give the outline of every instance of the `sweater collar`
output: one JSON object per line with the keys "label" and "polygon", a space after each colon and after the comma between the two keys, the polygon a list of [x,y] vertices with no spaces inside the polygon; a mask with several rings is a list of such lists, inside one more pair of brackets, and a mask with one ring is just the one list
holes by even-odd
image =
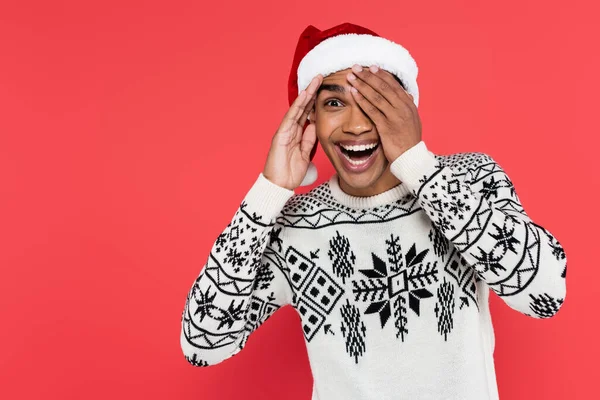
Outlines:
{"label": "sweater collar", "polygon": [[347,194],[339,187],[338,174],[335,172],[328,182],[331,193],[334,199],[341,204],[350,208],[361,209],[370,208],[390,204],[410,194],[410,191],[406,184],[402,183],[384,192],[371,196],[360,197]]}

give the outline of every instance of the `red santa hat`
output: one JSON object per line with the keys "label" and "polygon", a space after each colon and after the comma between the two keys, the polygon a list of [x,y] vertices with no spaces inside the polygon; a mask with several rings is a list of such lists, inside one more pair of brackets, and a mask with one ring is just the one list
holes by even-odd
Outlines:
{"label": "red santa hat", "polygon": [[[305,89],[316,75],[320,74],[324,77],[341,70],[350,68],[355,64],[365,66],[376,65],[398,77],[406,88],[407,92],[413,96],[414,103],[418,108],[419,94],[417,82],[418,68],[415,61],[406,48],[390,40],[381,37],[369,29],[350,23],[343,23],[329,29],[322,31],[311,25],[306,28],[300,36],[295,53],[288,83],[288,96],[290,105],[294,102],[300,91]],[[314,183],[317,177],[317,171],[315,166],[312,162],[317,149],[317,142],[313,148],[310,155],[311,162],[301,186],[306,186]]]}

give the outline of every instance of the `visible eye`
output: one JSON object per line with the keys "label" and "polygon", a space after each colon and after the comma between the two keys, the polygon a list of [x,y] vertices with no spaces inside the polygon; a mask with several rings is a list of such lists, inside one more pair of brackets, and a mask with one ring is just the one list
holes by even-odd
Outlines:
{"label": "visible eye", "polygon": [[[330,105],[333,101],[334,102],[341,104],[341,102],[339,100],[335,99],[329,99],[331,100],[327,100],[324,104],[326,105]],[[334,105],[333,107],[335,107]]]}

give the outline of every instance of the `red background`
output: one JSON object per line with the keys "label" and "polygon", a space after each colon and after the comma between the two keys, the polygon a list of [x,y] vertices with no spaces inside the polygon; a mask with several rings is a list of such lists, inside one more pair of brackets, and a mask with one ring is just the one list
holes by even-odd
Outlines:
{"label": "red background", "polygon": [[[566,249],[569,268],[566,303],[555,318],[539,321],[512,311],[495,294],[490,297],[497,337],[495,356],[501,399],[590,399],[597,393],[598,279],[598,97],[600,60],[597,50],[597,11],[594,1],[549,2],[544,0],[466,1],[343,1],[180,2],[122,1],[72,1],[5,1],[0,4],[0,399],[310,399],[312,381],[298,316],[291,307],[284,308],[262,326],[239,355],[211,368],[194,368],[186,362],[179,347],[180,317],[188,289],[201,269],[211,247],[263,167],[270,140],[287,108],[286,85],[297,37],[308,23],[324,29],[345,21],[361,24],[407,47],[419,63],[423,138],[434,153],[481,151],[492,155],[508,172],[529,215],[552,232]],[[318,185],[334,172],[321,150],[315,159],[320,171]]]}

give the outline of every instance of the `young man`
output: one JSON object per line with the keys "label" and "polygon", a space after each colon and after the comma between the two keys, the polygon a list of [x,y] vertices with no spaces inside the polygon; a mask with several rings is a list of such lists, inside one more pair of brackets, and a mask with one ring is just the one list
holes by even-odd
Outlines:
{"label": "young man", "polygon": [[[205,266],[189,291],[182,318],[181,345],[187,361],[198,366],[210,366],[241,352],[251,334],[281,307],[291,304],[300,316],[314,380],[312,400],[421,399],[481,400],[498,398],[493,358],[494,336],[488,301],[490,288],[512,309],[535,318],[553,317],[564,302],[566,291],[566,254],[556,238],[546,229],[529,219],[508,176],[492,157],[484,153],[433,154],[422,139],[418,112],[417,66],[407,50],[365,28],[346,23],[322,32],[310,25],[301,36],[294,59],[289,88],[291,107],[273,138],[266,164],[223,233],[216,239]],[[316,170],[311,162],[316,150],[317,139],[337,173],[306,194],[295,195],[294,188],[314,182]]]}

